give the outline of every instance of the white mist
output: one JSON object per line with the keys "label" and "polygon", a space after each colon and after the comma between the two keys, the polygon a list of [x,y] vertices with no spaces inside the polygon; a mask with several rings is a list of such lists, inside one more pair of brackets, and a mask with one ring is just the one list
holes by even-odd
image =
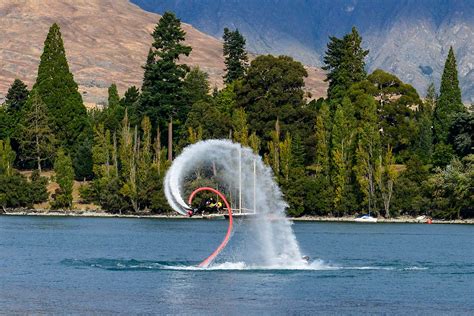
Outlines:
{"label": "white mist", "polygon": [[184,215],[186,214],[184,208],[188,207],[184,190],[185,183],[195,177],[197,172],[205,174],[207,170],[218,184],[218,189],[225,194],[234,210],[239,207],[239,189],[241,181],[241,198],[242,208],[249,212],[253,212],[255,206],[256,215],[252,220],[255,225],[252,247],[258,249],[252,249],[254,264],[264,267],[300,267],[306,265],[301,253],[290,222],[285,216],[286,203],[278,186],[275,182],[272,170],[264,164],[260,156],[254,154],[251,149],[232,142],[228,140],[206,140],[186,147],[181,154],[174,161],[167,173],[164,184],[166,197],[171,207],[176,211]]}

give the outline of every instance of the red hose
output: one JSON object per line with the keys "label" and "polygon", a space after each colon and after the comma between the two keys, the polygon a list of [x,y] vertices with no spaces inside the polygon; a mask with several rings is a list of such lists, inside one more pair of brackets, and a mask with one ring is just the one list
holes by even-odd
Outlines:
{"label": "red hose", "polygon": [[229,222],[227,232],[223,240],[217,249],[207,258],[201,262],[198,266],[201,267],[208,267],[209,265],[215,258],[225,247],[230,239],[233,226],[232,210],[229,204],[223,194],[219,191],[215,189],[208,187],[200,187],[191,193],[188,200],[188,204],[191,205],[194,198],[196,194],[202,191],[210,191],[216,194],[223,200],[226,207],[228,211],[229,217]]}

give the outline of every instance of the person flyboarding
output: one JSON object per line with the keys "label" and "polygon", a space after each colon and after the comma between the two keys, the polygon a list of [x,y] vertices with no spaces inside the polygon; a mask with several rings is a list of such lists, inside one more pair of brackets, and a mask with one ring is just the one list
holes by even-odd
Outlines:
{"label": "person flyboarding", "polygon": [[191,217],[199,213],[204,214],[205,211],[209,211],[217,212],[221,210],[223,205],[222,206],[222,202],[216,202],[211,196],[210,198],[202,200],[199,206],[198,207],[193,209],[191,208],[187,210],[187,214]]}

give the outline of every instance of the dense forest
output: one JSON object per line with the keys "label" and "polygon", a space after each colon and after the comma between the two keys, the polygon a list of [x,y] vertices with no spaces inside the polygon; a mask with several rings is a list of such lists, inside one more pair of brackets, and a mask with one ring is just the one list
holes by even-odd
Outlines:
{"label": "dense forest", "polygon": [[[68,64],[59,26],[55,23],[49,30],[41,57],[36,82],[30,90],[20,79],[14,81],[0,110],[0,204],[3,208],[28,207],[50,199],[52,209],[67,209],[72,207],[73,180],[82,181],[81,199],[112,213],[169,212],[163,192],[163,178],[172,160],[185,146],[203,139],[228,138],[252,148],[272,168],[289,204],[288,214],[292,216],[313,215],[342,216],[368,212],[385,217],[422,214],[445,219],[474,217],[474,114],[462,103],[454,50],[449,49],[438,93],[433,83],[422,98],[413,87],[381,69],[367,75],[365,61],[369,51],[363,49],[362,39],[356,28],[340,38],[330,36],[324,60],[329,86],[326,99],[313,100],[303,89],[307,72],[301,63],[287,56],[261,55],[250,61],[245,50],[246,40],[238,30],[224,29],[223,44],[226,69],[223,89],[209,87],[207,74],[198,68],[190,68],[179,59],[191,53],[192,48],[186,44],[180,20],[168,11],[158,22],[152,34],[152,42],[144,67],[143,83],[140,88],[132,86],[120,97],[115,84],[109,86],[108,106],[86,110]],[[49,180],[56,182],[59,186],[50,197],[46,189]],[[42,178],[41,171],[53,169],[54,179]],[[29,178],[18,171],[36,169]]]}

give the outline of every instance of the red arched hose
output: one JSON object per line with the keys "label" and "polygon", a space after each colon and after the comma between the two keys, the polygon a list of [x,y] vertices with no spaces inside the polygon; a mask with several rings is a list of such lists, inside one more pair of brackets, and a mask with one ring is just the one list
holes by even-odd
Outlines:
{"label": "red arched hose", "polygon": [[229,222],[227,232],[223,240],[216,250],[207,258],[198,265],[200,267],[208,267],[209,265],[215,258],[225,247],[230,239],[233,226],[232,210],[228,202],[224,196],[221,192],[215,189],[208,187],[200,187],[191,193],[188,200],[188,204],[191,205],[194,198],[197,193],[204,191],[208,191],[212,192],[216,194],[223,200],[226,207],[228,211],[229,217]]}

